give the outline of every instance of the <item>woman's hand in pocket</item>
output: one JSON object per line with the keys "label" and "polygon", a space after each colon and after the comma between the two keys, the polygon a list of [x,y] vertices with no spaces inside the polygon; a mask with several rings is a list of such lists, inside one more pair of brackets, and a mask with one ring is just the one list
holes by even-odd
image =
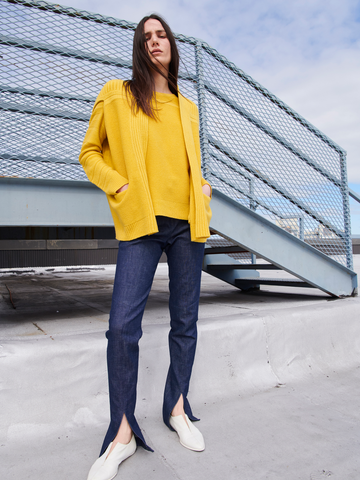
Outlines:
{"label": "woman's hand in pocket", "polygon": [[116,191],[116,193],[120,193],[128,189],[129,184],[126,184],[124,185]]}
{"label": "woman's hand in pocket", "polygon": [[204,184],[202,187],[202,189],[203,193],[209,197],[211,197],[211,188],[208,184]]}

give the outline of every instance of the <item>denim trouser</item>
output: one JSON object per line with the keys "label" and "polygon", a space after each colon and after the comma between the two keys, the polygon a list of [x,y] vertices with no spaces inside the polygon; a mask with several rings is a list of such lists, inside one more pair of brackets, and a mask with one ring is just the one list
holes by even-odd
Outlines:
{"label": "denim trouser", "polygon": [[198,308],[199,303],[201,274],[204,249],[204,243],[191,242],[189,225],[187,221],[157,216],[159,233],[125,242],[120,242],[109,323],[109,329],[106,334],[108,341],[107,356],[110,404],[110,425],[105,437],[101,453],[105,451],[110,442],[116,437],[124,413],[129,423],[138,444],[149,450],[135,417],[136,392],[138,371],[139,341],[142,335],[141,323],[146,303],[161,254],[165,250],[169,267],[169,283],[170,295],[169,304],[171,329],[169,335],[170,364],[165,386],[163,405],[163,418],[166,425],[171,429],[169,422],[171,412],[182,393],[184,400],[184,410],[191,420],[198,420],[193,416],[187,397],[191,373],[196,349]]}

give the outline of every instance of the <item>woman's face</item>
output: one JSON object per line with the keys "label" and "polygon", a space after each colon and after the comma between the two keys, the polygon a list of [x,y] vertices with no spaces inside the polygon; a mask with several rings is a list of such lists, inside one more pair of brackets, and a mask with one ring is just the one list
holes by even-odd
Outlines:
{"label": "woman's face", "polygon": [[144,32],[146,40],[145,47],[148,52],[152,62],[157,63],[159,67],[164,66],[168,71],[171,60],[171,47],[165,31],[160,21],[154,19],[150,19],[145,22],[144,27]]}

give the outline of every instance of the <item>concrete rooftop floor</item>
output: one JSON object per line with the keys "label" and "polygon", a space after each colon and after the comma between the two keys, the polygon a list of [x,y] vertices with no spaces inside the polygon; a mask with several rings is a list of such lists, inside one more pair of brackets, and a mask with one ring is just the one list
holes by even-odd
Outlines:
{"label": "concrete rooftop floor", "polygon": [[[159,264],[144,318],[140,352],[137,418],[146,438],[156,452],[150,453],[140,449],[120,467],[117,478],[159,480],[171,479],[182,480],[208,479],[271,480],[358,480],[360,476],[360,297],[335,300],[317,290],[280,287],[264,287],[258,294],[246,294],[208,275],[203,275],[199,325],[199,341],[189,397],[195,414],[202,418],[198,425],[205,437],[206,450],[199,454],[180,447],[176,434],[167,429],[161,419],[162,392],[169,360],[167,346],[168,322],[167,265]],[[97,457],[108,420],[108,403],[105,352],[106,344],[105,335],[110,307],[114,266],[88,268],[22,269],[0,272],[0,401],[0,479],[75,480],[86,479],[89,468]],[[354,256],[355,269],[360,275],[360,256]]]}

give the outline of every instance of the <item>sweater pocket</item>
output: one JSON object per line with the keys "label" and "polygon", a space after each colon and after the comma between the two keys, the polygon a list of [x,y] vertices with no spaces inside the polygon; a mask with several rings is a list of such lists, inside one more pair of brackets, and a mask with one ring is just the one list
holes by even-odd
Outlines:
{"label": "sweater pocket", "polygon": [[108,200],[111,212],[114,218],[115,223],[115,227],[119,223],[125,226],[126,224],[126,213],[129,209],[127,207],[128,201],[127,201],[129,193],[129,186],[127,189],[113,195],[108,195]]}
{"label": "sweater pocket", "polygon": [[128,188],[118,193],[117,193],[113,196],[116,202],[119,203],[122,201],[122,200],[126,195],[128,191],[129,187]]}
{"label": "sweater pocket", "polygon": [[129,182],[129,188],[112,196],[108,196],[109,205],[115,222],[115,227],[120,224],[124,228],[139,221],[146,216],[146,210],[141,199],[141,196],[137,194],[137,190]]}

